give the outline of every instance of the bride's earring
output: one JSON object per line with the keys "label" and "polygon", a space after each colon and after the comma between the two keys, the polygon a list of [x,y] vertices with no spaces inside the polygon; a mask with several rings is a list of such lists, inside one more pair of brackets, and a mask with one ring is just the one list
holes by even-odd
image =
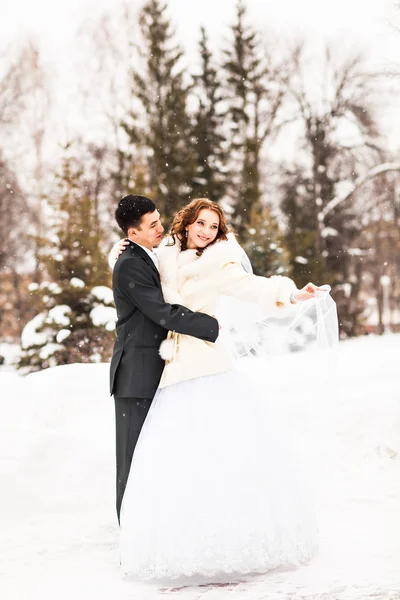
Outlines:
{"label": "bride's earring", "polygon": [[185,230],[185,235],[186,239],[188,235],[188,231],[186,228]]}

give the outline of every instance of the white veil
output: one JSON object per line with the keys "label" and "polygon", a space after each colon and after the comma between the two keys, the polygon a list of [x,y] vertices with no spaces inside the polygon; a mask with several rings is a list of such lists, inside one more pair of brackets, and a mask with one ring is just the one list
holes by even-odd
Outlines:
{"label": "white veil", "polygon": [[[220,335],[228,346],[234,359],[272,354],[285,354],[291,352],[306,351],[333,348],[338,344],[338,321],[336,304],[330,295],[330,286],[321,286],[325,290],[317,297],[297,304],[290,317],[282,318],[266,317],[265,313],[255,304],[226,296],[221,297],[217,307],[215,315],[222,327]],[[251,262],[242,248],[241,266],[247,272],[252,273]]]}

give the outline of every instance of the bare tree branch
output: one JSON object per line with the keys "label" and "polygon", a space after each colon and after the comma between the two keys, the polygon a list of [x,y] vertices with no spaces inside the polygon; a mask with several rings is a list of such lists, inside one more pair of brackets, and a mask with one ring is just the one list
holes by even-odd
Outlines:
{"label": "bare tree branch", "polygon": [[349,182],[351,189],[343,194],[337,196],[330,201],[319,214],[318,217],[321,223],[325,220],[326,216],[333,211],[336,207],[349,199],[354,193],[358,189],[368,181],[381,174],[393,171],[400,171],[400,162],[395,162],[393,163],[385,163],[378,165],[371,169],[365,174],[359,177],[353,182]]}

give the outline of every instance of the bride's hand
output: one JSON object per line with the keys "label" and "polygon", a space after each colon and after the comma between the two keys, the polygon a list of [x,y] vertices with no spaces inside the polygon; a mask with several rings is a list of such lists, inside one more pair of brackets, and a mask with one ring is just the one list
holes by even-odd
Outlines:
{"label": "bride's hand", "polygon": [[123,238],[125,239],[120,240],[119,244],[118,244],[116,252],[117,258],[122,254],[129,245],[129,241],[127,238]]}
{"label": "bride's hand", "polygon": [[317,286],[311,282],[302,288],[302,289],[294,291],[291,297],[291,301],[295,303],[308,300],[312,298],[317,297],[322,293],[326,293],[330,291],[330,286],[326,285],[321,286]]}

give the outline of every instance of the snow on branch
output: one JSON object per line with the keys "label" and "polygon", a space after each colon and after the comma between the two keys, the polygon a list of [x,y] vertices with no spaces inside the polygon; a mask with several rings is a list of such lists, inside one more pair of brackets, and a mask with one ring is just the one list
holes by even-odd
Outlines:
{"label": "snow on branch", "polygon": [[320,222],[323,222],[327,215],[339,205],[349,199],[354,192],[369,180],[381,174],[392,171],[400,171],[400,162],[395,162],[393,163],[383,163],[371,169],[364,175],[358,177],[344,193],[336,195],[324,208],[319,214],[318,218]]}

